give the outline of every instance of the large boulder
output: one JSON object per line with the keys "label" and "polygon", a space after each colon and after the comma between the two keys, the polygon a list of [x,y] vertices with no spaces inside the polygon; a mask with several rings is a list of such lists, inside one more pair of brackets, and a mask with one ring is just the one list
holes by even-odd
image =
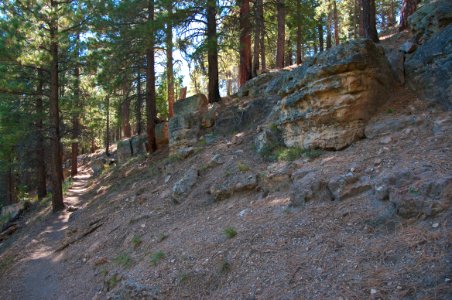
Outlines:
{"label": "large boulder", "polygon": [[405,73],[407,78],[407,82],[412,89],[421,93],[424,98],[431,102],[438,103],[448,110],[452,109],[452,3],[447,0],[443,0],[426,4],[416,11],[409,19],[409,23],[415,39],[420,45],[415,52],[407,56],[405,63]]}
{"label": "large boulder", "polygon": [[280,91],[280,95],[284,96],[281,107],[280,117],[278,122],[283,132],[284,143],[288,146],[297,146],[305,148],[342,149],[364,136],[364,129],[367,122],[384,100],[393,78],[388,62],[384,54],[383,48],[376,46],[371,40],[354,40],[317,55],[314,59],[307,62],[302,66],[291,71],[289,78],[293,78]]}
{"label": "large boulder", "polygon": [[193,146],[198,142],[202,129],[212,127],[215,121],[216,110],[217,106],[212,106],[209,110],[208,99],[202,94],[197,94],[197,95],[175,102],[174,107],[174,116],[169,121],[168,127],[170,152],[173,154],[177,153],[178,149],[185,148],[189,148]]}
{"label": "large boulder", "polygon": [[155,135],[157,146],[160,147],[167,145],[169,142],[168,122],[162,122],[155,125]]}
{"label": "large boulder", "polygon": [[181,100],[175,102],[173,107],[174,113],[174,115],[182,115],[195,112],[206,112],[208,109],[208,100],[206,96],[202,94],[196,94],[196,95],[189,97],[185,99]]}
{"label": "large boulder", "polygon": [[123,163],[129,159],[132,155],[132,147],[130,143],[130,139],[126,139],[119,141],[117,144],[117,157],[118,163],[122,164]]}

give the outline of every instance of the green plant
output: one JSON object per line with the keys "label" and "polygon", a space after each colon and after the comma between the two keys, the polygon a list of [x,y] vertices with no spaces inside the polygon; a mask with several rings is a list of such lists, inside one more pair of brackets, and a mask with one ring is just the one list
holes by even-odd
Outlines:
{"label": "green plant", "polygon": [[223,260],[220,265],[219,268],[219,272],[223,274],[229,272],[231,268],[231,265],[227,260]]}
{"label": "green plant", "polygon": [[304,151],[304,156],[308,158],[313,159],[319,157],[323,152],[321,150],[315,149],[308,149]]}
{"label": "green plant", "polygon": [[282,161],[293,161],[299,158],[303,155],[304,151],[302,148],[296,147],[291,147],[287,148],[280,148],[276,149],[276,154],[277,160]]}
{"label": "green plant", "polygon": [[126,253],[122,253],[120,254],[114,258],[114,261],[119,265],[125,268],[127,268],[131,266],[133,262],[130,256]]}
{"label": "green plant", "polygon": [[106,283],[107,283],[108,290],[110,290],[114,288],[118,283],[120,279],[119,280],[119,276],[116,274],[114,275],[108,279]]}
{"label": "green plant", "polygon": [[168,235],[163,233],[160,233],[157,240],[159,241],[157,242],[161,242],[169,237],[168,236]]}
{"label": "green plant", "polygon": [[388,114],[392,114],[396,111],[392,108],[388,108],[387,111]]}
{"label": "green plant", "polygon": [[189,274],[187,273],[182,273],[179,278],[179,282],[182,283],[187,282],[189,278]]}
{"label": "green plant", "polygon": [[165,253],[161,251],[159,251],[155,253],[151,256],[151,264],[154,266],[156,266],[160,260],[164,259],[165,257]]}
{"label": "green plant", "polygon": [[238,161],[237,166],[240,172],[246,172],[250,170],[250,167],[244,163],[243,162],[239,162]]}
{"label": "green plant", "polygon": [[72,177],[70,177],[66,179],[63,183],[63,194],[66,194],[69,189],[72,185],[73,184],[73,180]]}
{"label": "green plant", "polygon": [[135,248],[136,248],[142,244],[142,241],[140,237],[139,236],[135,236],[131,239],[133,240],[131,241],[134,247]]}
{"label": "green plant", "polygon": [[236,236],[237,235],[237,231],[232,227],[227,227],[224,231],[225,236],[230,239]]}
{"label": "green plant", "polygon": [[419,195],[419,191],[413,187],[410,187],[409,190],[409,192],[413,195],[417,196]]}
{"label": "green plant", "polygon": [[109,272],[105,267],[101,269],[100,272],[101,276],[106,277],[108,274]]}
{"label": "green plant", "polygon": [[171,163],[172,163],[183,160],[183,155],[178,153],[174,153],[176,154],[173,154],[168,157],[168,161]]}

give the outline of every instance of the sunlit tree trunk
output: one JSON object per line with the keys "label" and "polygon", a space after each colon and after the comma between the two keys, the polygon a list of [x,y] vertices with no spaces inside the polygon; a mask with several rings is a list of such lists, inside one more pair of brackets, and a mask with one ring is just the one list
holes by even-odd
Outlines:
{"label": "sunlit tree trunk", "polygon": [[302,63],[302,37],[301,14],[301,2],[298,0],[296,2],[297,22],[296,42],[296,64],[299,65]]}
{"label": "sunlit tree trunk", "polygon": [[210,103],[219,102],[221,99],[219,91],[218,64],[218,49],[216,29],[216,0],[207,0],[207,30],[208,52],[208,75],[209,79],[208,86],[208,98]]}
{"label": "sunlit tree trunk", "polygon": [[[146,50],[147,65],[146,68],[146,104],[147,136],[148,140],[147,145],[147,149],[149,153],[154,152],[157,148],[155,137],[156,106],[155,74],[155,58],[154,54],[155,40],[155,30],[153,27],[148,38],[148,46]],[[150,0],[148,3],[148,21],[150,26],[154,26],[154,0]]]}
{"label": "sunlit tree trunk", "polygon": [[363,13],[363,17],[364,35],[366,38],[370,39],[375,42],[379,42],[378,36],[376,28],[375,4],[375,0],[362,0]]}
{"label": "sunlit tree trunk", "polygon": [[58,58],[58,21],[57,16],[58,4],[55,0],[51,0],[51,8],[53,13],[51,17],[49,30],[50,36],[50,54],[51,58],[50,79],[50,95],[49,100],[50,124],[50,132],[51,154],[50,165],[52,177],[52,204],[54,212],[64,209],[62,186],[62,182],[63,176],[60,139],[60,127],[59,104],[59,97]]}
{"label": "sunlit tree trunk", "polygon": [[262,71],[266,71],[266,62],[265,41],[265,30],[264,13],[263,0],[256,0],[259,4],[258,9],[258,13],[259,19],[258,17],[259,22],[260,34],[260,48],[259,46],[260,51],[261,67]]}
{"label": "sunlit tree trunk", "polygon": [[174,116],[173,106],[175,98],[174,91],[174,85],[173,62],[173,34],[172,32],[173,28],[172,24],[173,20],[172,21],[173,13],[173,5],[172,1],[167,1],[167,7],[168,15],[166,35],[166,45],[167,49],[166,53],[167,57],[167,74],[168,92],[167,90],[168,96],[168,111],[170,119]]}
{"label": "sunlit tree trunk", "polygon": [[403,0],[402,5],[400,16],[399,32],[400,31],[402,31],[408,28],[408,17],[412,15],[415,11],[417,7],[417,1],[419,0]]}
{"label": "sunlit tree trunk", "polygon": [[283,0],[277,0],[276,4],[277,8],[277,27],[278,31],[277,42],[276,65],[277,68],[284,68],[285,40],[285,1]]}
{"label": "sunlit tree trunk", "polygon": [[77,174],[78,170],[78,166],[77,159],[79,152],[79,144],[78,140],[80,135],[80,114],[79,112],[81,104],[80,93],[80,68],[78,60],[79,60],[79,47],[80,35],[78,32],[76,43],[76,64],[74,70],[75,83],[74,90],[74,103],[72,119],[72,133],[71,156],[71,176],[73,177]]}
{"label": "sunlit tree trunk", "polygon": [[339,31],[338,18],[338,14],[336,0],[333,0],[333,9],[334,27],[334,28],[335,46],[339,45],[340,41],[339,40]]}
{"label": "sunlit tree trunk", "polygon": [[254,11],[255,16],[254,29],[254,43],[253,56],[252,73],[252,77],[256,77],[257,75],[260,63],[259,61],[260,49],[260,37],[259,16],[259,4],[260,6],[259,0],[255,0]]}
{"label": "sunlit tree trunk", "polygon": [[250,79],[252,74],[251,71],[251,35],[250,12],[250,7],[249,0],[240,0],[240,54],[239,77],[239,86],[241,86],[245,83]]}

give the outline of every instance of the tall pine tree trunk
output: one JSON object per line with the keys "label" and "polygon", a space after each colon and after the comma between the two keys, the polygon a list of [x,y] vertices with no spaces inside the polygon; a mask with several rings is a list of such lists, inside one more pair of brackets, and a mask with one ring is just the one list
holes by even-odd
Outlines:
{"label": "tall pine tree trunk", "polygon": [[327,24],[327,28],[326,34],[327,32],[326,44],[326,48],[329,49],[332,47],[332,34],[331,30],[332,26],[332,15],[331,2],[329,2],[328,5],[328,9]]}
{"label": "tall pine tree trunk", "polygon": [[253,56],[252,73],[252,77],[256,77],[257,75],[260,63],[259,60],[260,48],[259,50],[260,44],[260,37],[259,16],[259,4],[260,6],[259,0],[255,0],[254,9],[255,18],[254,27],[254,43]]}
{"label": "tall pine tree trunk", "polygon": [[292,57],[292,49],[290,39],[288,38],[286,42],[286,53],[285,62],[285,66],[289,66],[293,64]]}
{"label": "tall pine tree trunk", "polygon": [[51,40],[50,45],[51,66],[50,71],[50,96],[49,100],[50,124],[50,132],[51,154],[50,165],[52,177],[52,201],[53,211],[58,211],[64,209],[62,186],[62,181],[63,177],[60,138],[60,127],[59,104],[59,98],[58,57],[58,23],[56,15],[58,8],[58,2],[51,0],[51,8],[54,13],[51,18],[49,31]]}
{"label": "tall pine tree trunk", "polygon": [[403,0],[402,5],[400,16],[399,32],[400,31],[402,31],[408,28],[408,17],[412,15],[415,11],[417,6],[417,0]]}
{"label": "tall pine tree trunk", "polygon": [[285,48],[285,4],[284,0],[277,0],[276,4],[277,12],[277,28],[278,30],[277,41],[276,66],[278,68],[284,68]]}
{"label": "tall pine tree trunk", "polygon": [[127,92],[121,106],[122,121],[123,131],[124,137],[131,137],[132,134],[130,120],[130,98]]}
{"label": "tall pine tree trunk", "polygon": [[[106,100],[106,132],[105,139],[106,155],[109,156],[110,156],[109,148],[110,146],[110,102],[109,95],[107,95]],[[95,152],[95,142],[93,148]],[[94,143],[94,138],[93,141]]]}
{"label": "tall pine tree trunk", "polygon": [[221,99],[219,92],[218,64],[218,49],[216,29],[216,0],[207,0],[207,30],[208,52],[208,76],[209,80],[208,85],[208,98],[210,103],[219,102]]}
{"label": "tall pine tree trunk", "polygon": [[336,0],[333,0],[333,9],[334,27],[334,28],[335,46],[339,45],[340,41],[339,40],[339,33],[338,16]]}
{"label": "tall pine tree trunk", "polygon": [[369,39],[370,39],[375,42],[379,42],[378,36],[376,28],[375,4],[375,0],[362,0],[363,14],[363,18],[364,36]]}
{"label": "tall pine tree trunk", "polygon": [[80,133],[80,127],[79,110],[81,105],[80,96],[80,67],[78,62],[79,58],[79,46],[80,36],[81,35],[77,34],[76,47],[76,64],[74,70],[75,83],[74,90],[74,103],[72,119],[72,133],[71,156],[71,176],[73,177],[77,174],[78,170],[78,166],[77,159],[79,152],[79,145],[78,141]]}
{"label": "tall pine tree trunk", "polygon": [[[155,75],[155,58],[154,54],[155,40],[155,29],[153,28],[149,35],[148,46],[146,50],[147,65],[146,72],[146,105],[147,111],[146,115],[147,119],[147,134],[148,140],[147,144],[148,152],[150,153],[154,152],[157,148],[155,136],[156,107]],[[154,26],[154,0],[148,0],[148,21],[151,26]]]}
{"label": "tall pine tree trunk", "polygon": [[240,54],[239,77],[239,86],[241,86],[251,78],[251,34],[250,13],[250,9],[249,0],[241,0],[240,3]]}
{"label": "tall pine tree trunk", "polygon": [[167,49],[166,53],[167,57],[167,74],[168,92],[167,90],[168,96],[168,110],[169,116],[171,119],[174,115],[173,106],[175,98],[174,91],[174,85],[173,62],[173,34],[172,32],[173,28],[172,24],[173,20],[172,21],[173,13],[173,5],[172,1],[168,1],[167,4],[168,18],[167,22],[166,41],[166,45]]}
{"label": "tall pine tree trunk", "polygon": [[46,196],[47,192],[46,181],[45,152],[44,148],[43,123],[44,112],[43,103],[43,97],[44,73],[42,69],[38,69],[38,82],[37,91],[38,97],[36,100],[36,108],[37,118],[36,122],[37,140],[36,152],[37,166],[37,190],[38,200],[42,200]]}
{"label": "tall pine tree trunk", "polygon": [[296,2],[297,23],[296,42],[296,64],[299,65],[302,63],[302,36],[301,17],[302,19],[301,10],[301,2],[298,0]]}
{"label": "tall pine tree trunk", "polygon": [[142,100],[141,79],[141,63],[139,63],[137,69],[137,98],[135,112],[136,122],[136,131],[139,136],[142,132],[143,128],[142,119]]}
{"label": "tall pine tree trunk", "polygon": [[324,47],[323,30],[323,21],[321,17],[318,21],[318,26],[317,24],[318,29],[319,51],[319,52],[323,52],[324,51]]}
{"label": "tall pine tree trunk", "polygon": [[259,21],[260,35],[260,46],[259,48],[260,50],[261,68],[264,73],[266,70],[266,63],[265,42],[265,26],[264,15],[263,0],[255,0],[259,3],[258,10]]}

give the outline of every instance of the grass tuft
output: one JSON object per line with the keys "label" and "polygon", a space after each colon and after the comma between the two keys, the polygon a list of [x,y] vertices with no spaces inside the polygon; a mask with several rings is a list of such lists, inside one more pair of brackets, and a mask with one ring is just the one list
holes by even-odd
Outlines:
{"label": "grass tuft", "polygon": [[230,239],[235,237],[237,235],[237,231],[232,227],[229,227],[224,230],[224,232],[225,236]]}

